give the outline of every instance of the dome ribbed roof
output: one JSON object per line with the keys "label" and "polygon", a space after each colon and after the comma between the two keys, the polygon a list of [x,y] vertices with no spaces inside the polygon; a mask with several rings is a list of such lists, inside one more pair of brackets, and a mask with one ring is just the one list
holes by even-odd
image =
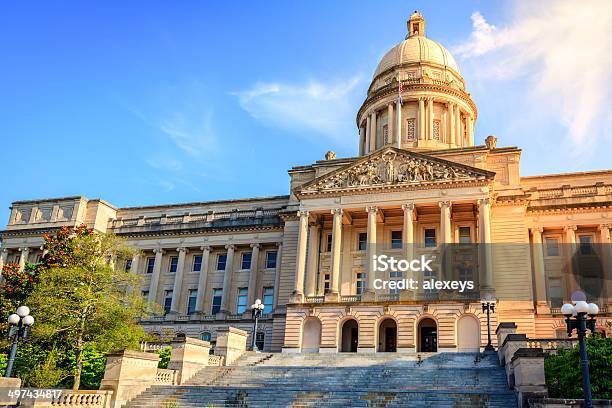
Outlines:
{"label": "dome ribbed roof", "polygon": [[399,43],[388,51],[379,63],[373,77],[375,77],[386,70],[396,66],[409,63],[431,63],[445,66],[455,71],[460,74],[459,66],[448,50],[438,42],[429,39],[422,35],[414,35]]}

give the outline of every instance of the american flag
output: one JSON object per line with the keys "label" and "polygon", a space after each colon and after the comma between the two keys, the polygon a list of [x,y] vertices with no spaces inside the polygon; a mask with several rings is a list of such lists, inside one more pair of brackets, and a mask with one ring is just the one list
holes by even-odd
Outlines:
{"label": "american flag", "polygon": [[402,95],[404,91],[403,83],[400,80],[399,83],[399,101],[400,105],[403,104],[403,99]]}

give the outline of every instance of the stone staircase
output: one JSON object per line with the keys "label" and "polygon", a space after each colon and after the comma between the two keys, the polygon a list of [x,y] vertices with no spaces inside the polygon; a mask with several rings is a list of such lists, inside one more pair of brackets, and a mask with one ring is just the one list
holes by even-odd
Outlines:
{"label": "stone staircase", "polygon": [[128,408],[160,407],[178,408],[193,407],[438,407],[466,408],[471,407],[517,407],[517,402],[514,392],[508,389],[503,368],[499,367],[496,355],[489,355],[478,358],[475,353],[433,353],[407,354],[385,353],[360,354],[350,353],[328,354],[282,354],[246,353],[231,366],[206,368],[197,373],[187,384],[180,386],[153,386],[127,405]]}

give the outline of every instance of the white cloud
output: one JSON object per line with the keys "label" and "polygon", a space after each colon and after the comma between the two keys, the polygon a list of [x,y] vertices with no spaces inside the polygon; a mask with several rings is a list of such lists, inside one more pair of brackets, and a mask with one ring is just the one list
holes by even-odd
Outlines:
{"label": "white cloud", "polygon": [[607,102],[612,96],[612,11],[609,0],[595,0],[579,3],[568,0],[533,2],[514,2],[511,20],[506,24],[498,26],[491,24],[478,12],[472,14],[473,30],[469,39],[455,48],[454,52],[462,59],[472,62],[478,77],[485,78],[511,80],[518,79],[527,80],[530,86],[525,95],[525,104],[517,107],[517,115],[521,115],[521,109],[538,109],[545,115],[552,114],[567,129],[570,142],[577,152],[583,153],[594,147],[596,142],[610,137],[611,122]]}
{"label": "white cloud", "polygon": [[266,124],[293,131],[305,129],[315,133],[310,136],[317,137],[324,136],[332,138],[335,142],[349,145],[354,143],[356,105],[361,98],[362,89],[358,86],[362,84],[362,78],[356,75],[344,80],[326,82],[311,80],[304,83],[257,82],[250,89],[234,93],[238,98],[241,107],[254,118]]}
{"label": "white cloud", "polygon": [[209,110],[205,112],[192,112],[188,114],[181,112],[176,112],[170,115],[158,124],[159,130],[166,134],[177,147],[187,154],[193,157],[201,157],[214,151],[217,147],[217,139],[212,127],[212,114]]}

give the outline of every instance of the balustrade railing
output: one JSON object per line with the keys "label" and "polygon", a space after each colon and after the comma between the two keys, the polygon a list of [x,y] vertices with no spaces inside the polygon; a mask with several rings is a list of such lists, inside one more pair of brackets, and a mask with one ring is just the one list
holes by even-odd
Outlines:
{"label": "balustrade railing", "polygon": [[349,295],[345,296],[341,296],[341,302],[360,302],[361,300],[361,295]]}
{"label": "balustrade railing", "polygon": [[105,407],[110,406],[110,402],[112,397],[113,391],[107,390],[103,391],[99,390],[83,390],[81,391],[68,391],[64,392],[58,397],[51,400],[50,406],[81,407]]}
{"label": "balustrade railing", "polygon": [[305,299],[305,303],[324,303],[325,297],[323,296],[307,296]]}
{"label": "balustrade railing", "polygon": [[561,348],[572,348],[578,343],[578,339],[563,339],[556,338],[552,339],[528,339],[527,344],[527,348],[541,348],[545,350],[555,350]]}
{"label": "balustrade railing", "polygon": [[160,384],[164,384],[175,385],[176,383],[176,370],[158,368],[156,374],[155,383]]}

